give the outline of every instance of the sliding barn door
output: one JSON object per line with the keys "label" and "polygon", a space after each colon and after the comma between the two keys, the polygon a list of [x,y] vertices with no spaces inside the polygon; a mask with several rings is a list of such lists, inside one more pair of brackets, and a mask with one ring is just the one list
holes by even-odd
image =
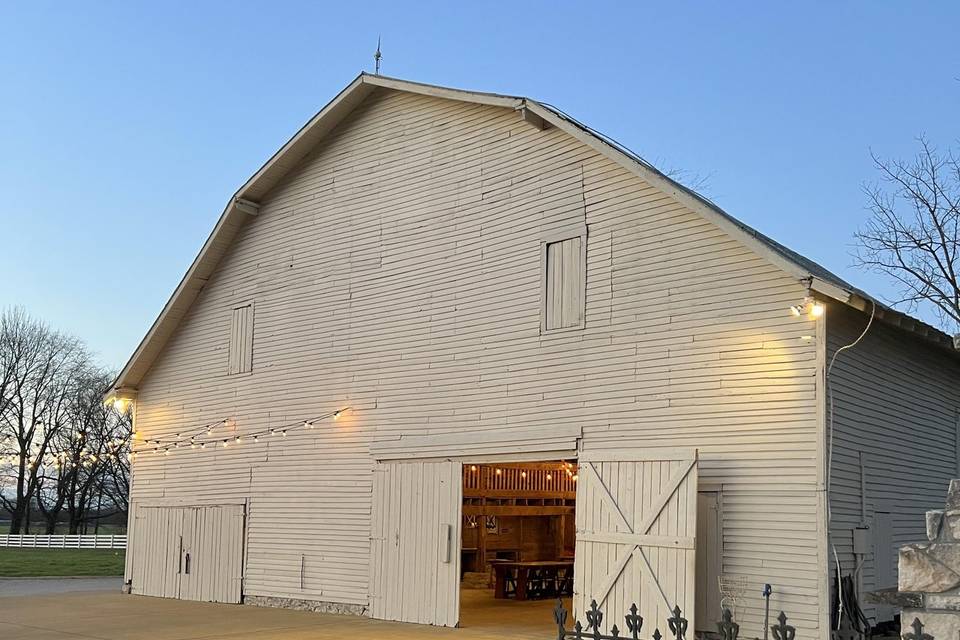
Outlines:
{"label": "sliding barn door", "polygon": [[621,626],[632,603],[636,603],[651,634],[656,626],[666,633],[666,621],[675,605],[680,606],[691,633],[695,628],[696,539],[697,523],[697,455],[695,450],[622,450],[606,452],[584,452],[580,454],[576,509],[575,612],[580,618],[594,599],[604,612],[604,623]]}
{"label": "sliding barn door", "polygon": [[391,462],[377,464],[374,471],[371,546],[370,602],[372,616],[381,619],[455,627],[459,618],[459,586],[462,484],[460,463],[444,462]]}

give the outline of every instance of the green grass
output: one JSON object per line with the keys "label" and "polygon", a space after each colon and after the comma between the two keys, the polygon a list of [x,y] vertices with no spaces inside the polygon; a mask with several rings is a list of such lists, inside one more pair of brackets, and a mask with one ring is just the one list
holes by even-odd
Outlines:
{"label": "green grass", "polygon": [[119,576],[123,574],[124,562],[124,550],[64,549],[38,549],[0,548],[0,577],[74,576]]}

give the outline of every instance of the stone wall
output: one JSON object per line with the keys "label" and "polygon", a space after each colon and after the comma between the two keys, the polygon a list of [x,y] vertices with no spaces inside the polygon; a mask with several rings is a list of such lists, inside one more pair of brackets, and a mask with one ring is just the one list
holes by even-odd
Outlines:
{"label": "stone wall", "polygon": [[920,640],[918,629],[911,624],[918,618],[922,624],[924,633],[929,634],[936,640],[958,640],[960,636],[960,480],[951,480],[944,510],[927,511],[926,519],[927,542],[905,546],[900,549],[898,590],[904,603],[901,619],[902,623],[901,636],[908,640]]}
{"label": "stone wall", "polygon": [[274,607],[322,613],[331,613],[363,616],[367,615],[367,607],[362,605],[336,603],[301,599],[246,595],[242,603],[254,606]]}

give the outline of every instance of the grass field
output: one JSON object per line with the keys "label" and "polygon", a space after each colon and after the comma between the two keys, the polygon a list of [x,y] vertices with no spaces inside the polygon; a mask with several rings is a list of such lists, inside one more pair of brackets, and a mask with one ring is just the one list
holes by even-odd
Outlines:
{"label": "grass field", "polygon": [[62,549],[38,549],[0,548],[0,577],[72,576],[119,576],[123,574],[124,550]]}

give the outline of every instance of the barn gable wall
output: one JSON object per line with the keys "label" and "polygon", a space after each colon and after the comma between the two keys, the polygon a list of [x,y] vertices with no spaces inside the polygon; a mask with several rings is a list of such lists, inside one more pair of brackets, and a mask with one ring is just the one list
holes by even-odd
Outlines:
{"label": "barn gable wall", "polygon": [[[404,433],[489,432],[509,446],[513,430],[582,427],[584,449],[627,446],[700,448],[701,481],[722,488],[724,573],[749,576],[750,593],[742,612],[744,632],[759,636],[763,609],[758,590],[767,581],[776,588],[771,607],[785,608],[804,637],[813,637],[819,625],[822,554],[817,521],[817,356],[815,323],[786,314],[804,295],[804,287],[711,224],[556,128],[538,131],[509,110],[378,89],[262,201],[260,213],[247,224],[140,386],[136,420],[143,438],[163,437],[228,416],[237,433],[284,425],[348,405],[357,408],[336,421],[256,444],[139,457],[135,466],[133,501],[219,496],[249,501],[245,594],[365,605],[367,601],[371,481],[370,442]],[[541,333],[541,239],[587,225],[585,328]],[[231,312],[246,303],[254,304],[252,372],[228,375]]]}

